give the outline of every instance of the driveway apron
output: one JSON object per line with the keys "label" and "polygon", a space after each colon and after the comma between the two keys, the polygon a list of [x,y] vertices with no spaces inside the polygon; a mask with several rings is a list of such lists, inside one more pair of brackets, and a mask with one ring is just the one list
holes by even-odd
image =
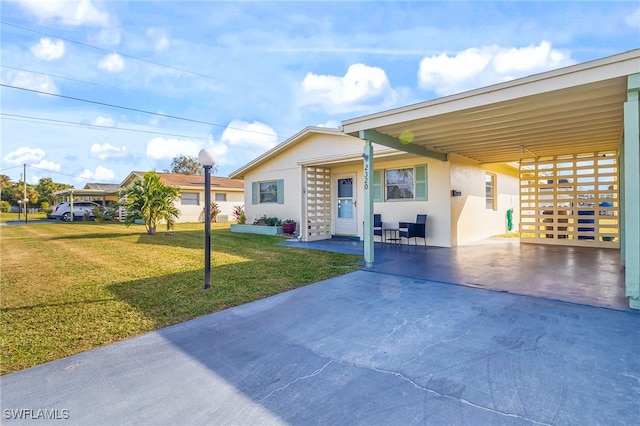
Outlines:
{"label": "driveway apron", "polygon": [[638,424],[640,409],[640,314],[613,310],[361,270],[103,347],[1,377],[2,424],[43,424],[51,421],[61,424],[212,424],[219,425],[312,424],[353,425],[461,424],[557,425]]}

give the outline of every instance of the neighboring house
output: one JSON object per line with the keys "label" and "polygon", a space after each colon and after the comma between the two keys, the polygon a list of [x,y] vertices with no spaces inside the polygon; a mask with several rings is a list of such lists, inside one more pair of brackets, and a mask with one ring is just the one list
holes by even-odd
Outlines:
{"label": "neighboring house", "polygon": [[116,203],[120,199],[118,194],[120,189],[120,184],[102,183],[86,183],[83,189],[85,190],[94,191],[98,194],[102,193],[104,197],[98,198],[108,202],[112,202]]}
{"label": "neighboring house", "polygon": [[98,183],[88,183],[81,189],[77,189],[73,188],[61,190],[54,192],[56,203],[63,202],[88,201],[92,201],[105,206],[116,203],[119,201],[120,184]]}
{"label": "neighboring house", "polygon": [[[362,141],[335,129],[308,127],[233,173],[230,177],[243,178],[245,183],[245,211],[249,223],[263,215],[296,220],[302,240],[328,239],[334,235],[364,238],[364,179]],[[427,214],[427,241],[429,245],[449,247],[507,232],[506,225],[507,210],[512,209],[516,217],[519,208],[518,195],[518,168],[505,165],[480,165],[463,157],[453,155],[448,161],[411,154],[375,144],[374,149],[375,163],[372,175],[372,184],[374,195],[374,212],[381,214],[384,228],[397,228],[400,221],[414,222],[417,214]],[[487,202],[486,195],[488,190],[487,177],[491,177],[491,198]],[[451,190],[461,191],[461,196],[451,197]],[[423,240],[411,242],[422,244]]]}
{"label": "neighboring house", "polygon": [[[180,211],[180,215],[176,222],[202,222],[204,218],[204,175],[191,175],[164,173],[158,173],[162,183],[180,188],[180,197],[176,202],[176,206]],[[233,220],[232,213],[233,207],[244,203],[244,185],[242,180],[211,176],[211,201],[217,203],[221,211],[217,219],[219,223]],[[145,172],[133,171],[119,186],[123,188],[130,186],[135,180],[142,179]]]}

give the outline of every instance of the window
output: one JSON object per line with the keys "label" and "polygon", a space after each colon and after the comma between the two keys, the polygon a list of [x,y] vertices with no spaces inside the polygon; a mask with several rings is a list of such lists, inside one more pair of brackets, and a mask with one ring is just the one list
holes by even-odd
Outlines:
{"label": "window", "polygon": [[277,185],[276,181],[269,181],[267,182],[260,182],[259,191],[260,189],[259,198],[259,203],[273,203],[277,202]]}
{"label": "window", "polygon": [[218,202],[226,202],[227,200],[227,194],[225,193],[215,193],[215,201]]}
{"label": "window", "polygon": [[273,203],[284,204],[284,180],[280,179],[276,180],[259,182],[252,182],[252,204]]}
{"label": "window", "polygon": [[402,200],[423,201],[428,201],[427,168],[427,164],[417,165],[411,168],[380,170],[374,170],[373,177],[373,197],[375,202]]}
{"label": "window", "polygon": [[199,193],[192,193],[184,192],[186,193],[182,193],[181,200],[181,204],[184,205],[199,205]]}
{"label": "window", "polygon": [[413,199],[414,192],[413,190],[414,182],[413,177],[414,175],[413,168],[407,168],[403,169],[394,169],[386,170],[385,174],[386,184],[386,200],[394,200]]}
{"label": "window", "polygon": [[496,176],[490,173],[486,173],[485,176],[486,200],[486,209],[496,210]]}

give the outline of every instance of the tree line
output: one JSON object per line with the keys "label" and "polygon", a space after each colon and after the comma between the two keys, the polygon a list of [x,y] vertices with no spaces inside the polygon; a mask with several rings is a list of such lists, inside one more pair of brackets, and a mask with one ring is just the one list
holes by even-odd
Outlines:
{"label": "tree line", "polygon": [[[29,201],[29,205],[32,207],[42,208],[47,209],[56,202],[54,192],[66,189],[73,188],[73,185],[58,183],[54,182],[51,178],[41,178],[36,185],[27,183],[26,188],[26,197]],[[0,183],[1,191],[0,198],[2,202],[3,210],[9,206],[18,206],[18,200],[24,200],[25,196],[24,189],[24,182],[14,182],[6,175],[0,175]]]}
{"label": "tree line", "polygon": [[[41,178],[38,183],[34,185],[27,183],[26,194],[30,207],[47,209],[54,205],[56,201],[54,192],[75,187],[73,185],[58,183],[54,182],[51,178]],[[24,200],[24,181],[12,182],[7,175],[0,175],[2,210],[4,211],[8,210],[9,206],[18,206],[18,200]],[[184,155],[181,154],[174,157],[172,161],[170,170],[165,169],[164,173],[170,173],[192,175],[203,175],[204,171],[202,165],[199,164],[197,157]],[[218,165],[214,165],[211,171],[215,174]]]}

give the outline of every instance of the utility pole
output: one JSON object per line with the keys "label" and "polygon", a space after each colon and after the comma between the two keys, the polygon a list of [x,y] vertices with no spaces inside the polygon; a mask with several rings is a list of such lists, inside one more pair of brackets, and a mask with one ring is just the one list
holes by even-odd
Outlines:
{"label": "utility pole", "polygon": [[23,200],[24,200],[23,204],[25,209],[24,215],[25,213],[25,222],[27,222],[27,185],[26,181],[27,179],[26,168],[26,164],[27,163],[23,164],[23,177],[24,175],[23,184],[23,189],[24,195]]}

